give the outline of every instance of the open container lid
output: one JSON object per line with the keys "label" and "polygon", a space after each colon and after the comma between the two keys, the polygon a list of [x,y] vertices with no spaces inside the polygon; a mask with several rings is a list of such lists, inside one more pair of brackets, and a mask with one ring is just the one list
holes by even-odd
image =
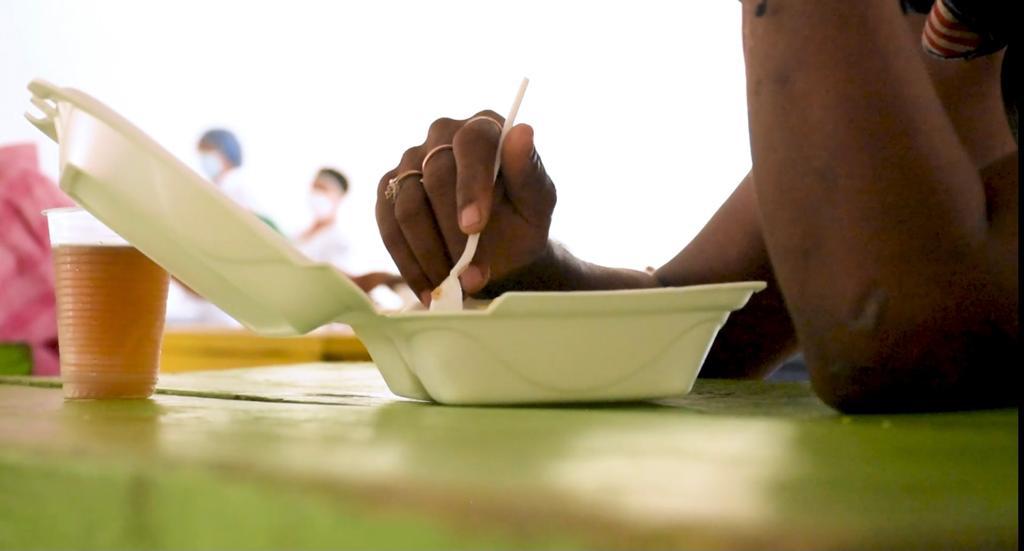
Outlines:
{"label": "open container lid", "polygon": [[371,301],[349,278],[330,265],[312,262],[295,249],[288,240],[221,192],[120,115],[87,94],[34,79],[28,87],[42,116],[26,114],[27,119],[60,145],[60,187],[80,205],[185,284],[249,328],[261,334],[286,336],[304,333],[335,320],[352,323],[377,315]]}

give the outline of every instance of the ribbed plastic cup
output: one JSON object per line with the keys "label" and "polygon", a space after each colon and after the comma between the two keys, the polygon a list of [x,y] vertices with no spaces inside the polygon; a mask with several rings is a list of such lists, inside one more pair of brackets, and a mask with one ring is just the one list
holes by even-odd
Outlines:
{"label": "ribbed plastic cup", "polygon": [[110,398],[145,398],[151,396],[155,388],[164,323],[169,276],[167,272],[80,207],[46,210],[54,263],[60,364],[64,395],[67,399]]}

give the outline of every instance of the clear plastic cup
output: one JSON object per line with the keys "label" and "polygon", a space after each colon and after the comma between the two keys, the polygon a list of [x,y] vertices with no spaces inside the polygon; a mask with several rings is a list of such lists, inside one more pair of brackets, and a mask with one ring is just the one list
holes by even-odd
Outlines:
{"label": "clear plastic cup", "polygon": [[83,209],[78,207],[46,210],[54,262],[60,365],[65,398],[144,398],[152,395],[156,383],[169,277],[168,273]]}

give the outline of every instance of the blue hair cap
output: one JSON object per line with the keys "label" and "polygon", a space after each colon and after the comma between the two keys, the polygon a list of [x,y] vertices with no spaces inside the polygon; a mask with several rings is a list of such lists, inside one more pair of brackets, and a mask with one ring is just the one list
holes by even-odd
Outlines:
{"label": "blue hair cap", "polygon": [[231,162],[233,166],[238,167],[242,165],[242,153],[240,144],[236,136],[231,132],[225,129],[211,129],[203,134],[199,141],[200,145],[205,145],[218,150]]}

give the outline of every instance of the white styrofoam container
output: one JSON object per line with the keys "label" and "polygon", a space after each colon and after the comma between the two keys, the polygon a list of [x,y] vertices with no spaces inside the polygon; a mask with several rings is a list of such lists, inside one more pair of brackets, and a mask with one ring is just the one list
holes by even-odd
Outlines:
{"label": "white styrofoam container", "polygon": [[30,121],[60,145],[60,186],[76,202],[187,285],[258,334],[284,336],[302,334],[334,320],[350,324],[367,347],[392,392],[401,396],[450,404],[492,404],[632,400],[680,395],[689,392],[715,336],[732,311],[743,307],[753,293],[766,287],[764,282],[743,282],[661,289],[559,293],[506,293],[483,309],[449,313],[413,312],[383,315],[351,280],[330,265],[312,262],[257,217],[236,204],[120,115],[82,92],[36,80],[28,85],[41,116],[27,114]]}

